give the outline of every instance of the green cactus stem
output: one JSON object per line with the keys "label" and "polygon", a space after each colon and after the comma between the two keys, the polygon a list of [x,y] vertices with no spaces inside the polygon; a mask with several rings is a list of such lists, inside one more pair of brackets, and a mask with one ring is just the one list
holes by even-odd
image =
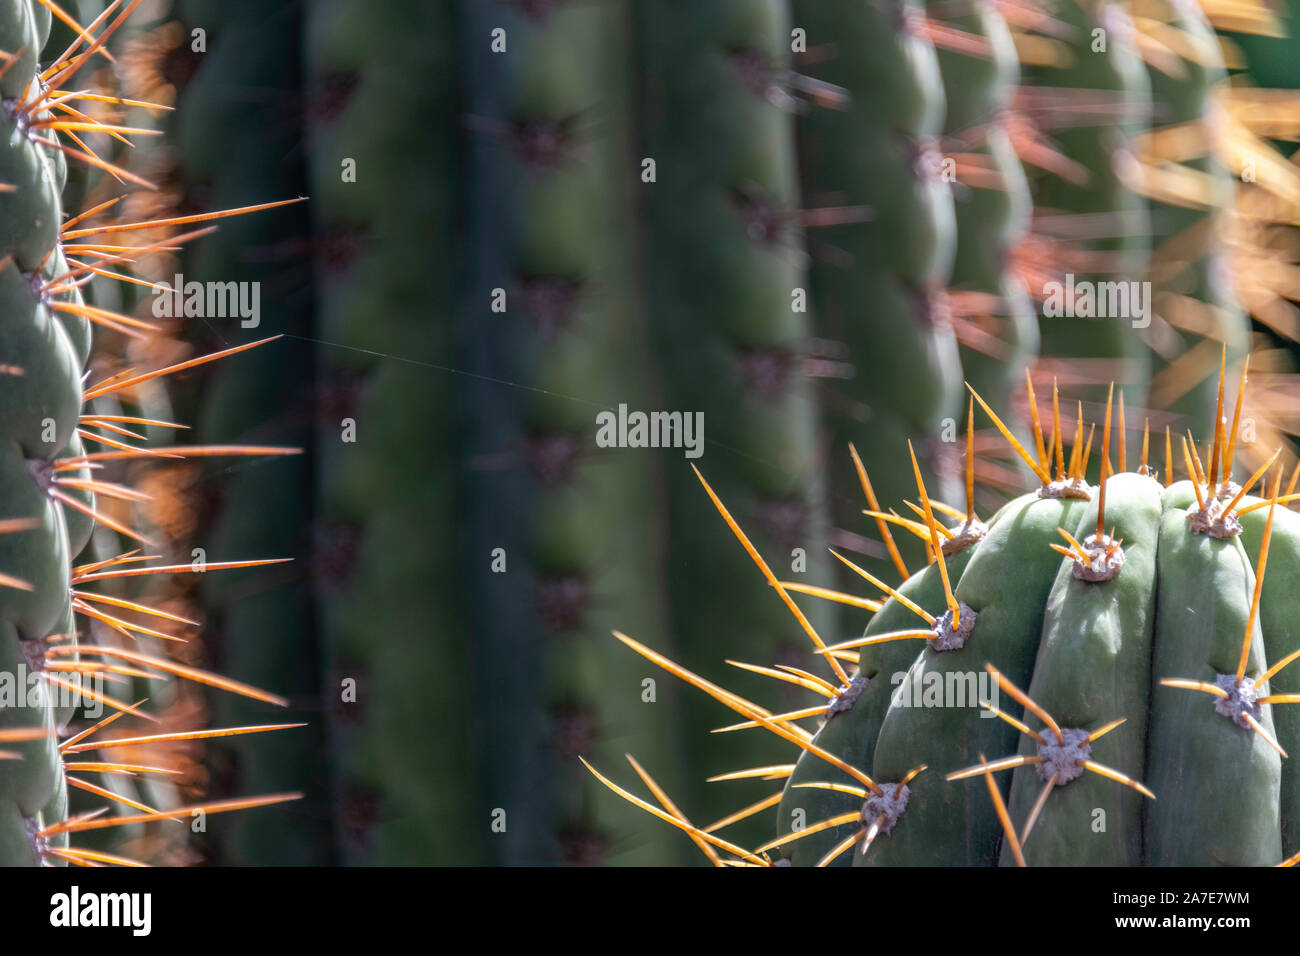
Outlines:
{"label": "green cactus stem", "polygon": [[[927,35],[920,0],[886,0],[875,4],[800,4],[797,25],[806,31],[818,78],[846,90],[847,102],[839,109],[812,109],[800,122],[801,173],[806,201],[814,207],[835,203],[869,210],[869,220],[836,224],[818,232],[819,245],[835,252],[814,255],[810,275],[817,334],[842,345],[853,376],[825,385],[831,444],[841,462],[844,445],[853,441],[879,501],[899,502],[912,489],[887,463],[896,447],[913,440],[929,486],[944,501],[957,494],[952,449],[962,405],[962,367],[947,289],[958,241],[957,222],[939,139],[945,128],[945,98],[939,58]],[[865,528],[860,511],[860,477],[842,464],[831,471],[838,527],[855,530]],[[868,569],[890,574],[899,564],[879,548],[864,556]],[[924,553],[914,541],[899,542],[904,561],[913,565]]]}
{"label": "green cactus stem", "polygon": [[[1203,435],[1212,432],[1217,362],[1222,346],[1227,345],[1229,363],[1238,363],[1250,348],[1250,321],[1237,301],[1224,235],[1234,202],[1236,181],[1221,159],[1222,106],[1215,98],[1227,79],[1216,35],[1197,3],[1186,0],[1145,0],[1134,7],[1137,26],[1147,37],[1147,66],[1152,102],[1152,130],[1139,139],[1139,160],[1145,165],[1144,190],[1151,199],[1151,273],[1154,309],[1160,321],[1151,328],[1150,341],[1159,358],[1151,389],[1151,405],[1181,416],[1181,426]],[[1195,185],[1176,185],[1179,176]]]}
{"label": "green cactus stem", "polygon": [[1145,200],[1134,190],[1135,137],[1149,127],[1150,86],[1138,52],[1133,24],[1121,3],[1110,0],[1063,0],[1051,13],[1066,36],[1054,40],[1056,53],[1048,62],[1024,67],[1025,88],[1015,102],[1018,112],[1046,134],[1062,162],[1052,163],[1050,170],[1035,170],[1030,183],[1035,206],[1034,231],[1054,247],[1051,288],[1030,288],[1040,305],[1042,367],[1060,378],[1063,387],[1095,408],[1104,397],[1107,382],[1116,382],[1130,410],[1145,407],[1150,376],[1150,353],[1144,337],[1153,309],[1137,307],[1146,279],[1149,228]]}
{"label": "green cactus stem", "polygon": [[[791,111],[790,64],[793,26],[785,0],[715,0],[700,4],[667,4],[646,0],[635,6],[639,77],[638,148],[647,173],[638,190],[645,225],[651,342],[661,371],[656,404],[701,417],[706,427],[702,456],[694,460],[779,578],[801,581],[827,578],[829,513],[815,384],[809,373],[813,330],[807,307],[809,286],[796,166],[796,120]],[[747,558],[725,542],[725,532],[679,450],[666,459],[669,591],[676,652],[689,667],[715,666],[719,660],[809,667],[801,635],[791,629],[773,588],[745,573]],[[710,736],[690,750],[688,803],[710,822],[726,813],[739,793],[773,800],[772,787],[756,780],[702,782],[742,761],[747,766],[770,763],[772,748],[760,730],[748,729]],[[726,710],[689,696],[681,709],[691,740],[729,722]],[[768,690],[768,677],[736,672],[740,692]],[[833,607],[810,608],[819,629],[834,631]],[[741,820],[734,830],[758,832],[753,820]],[[646,761],[647,767],[666,773],[672,764]],[[631,628],[622,614],[616,623]]]}

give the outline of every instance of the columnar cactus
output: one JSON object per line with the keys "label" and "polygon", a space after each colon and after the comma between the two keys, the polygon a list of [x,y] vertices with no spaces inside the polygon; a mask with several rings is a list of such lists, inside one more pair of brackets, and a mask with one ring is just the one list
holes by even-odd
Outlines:
{"label": "columnar cactus", "polygon": [[[654,456],[690,451],[649,452],[623,446],[620,430],[606,422],[653,409],[647,358],[651,345],[641,293],[633,217],[638,178],[628,40],[632,25],[631,5],[566,3],[463,4],[462,29],[470,59],[464,121],[469,128],[471,173],[466,212],[469,270],[465,293],[465,357],[475,374],[527,387],[474,383],[464,392],[478,434],[467,449],[476,615],[483,681],[510,681],[512,704],[484,715],[488,752],[512,757],[493,769],[508,829],[496,839],[494,858],[512,862],[557,860],[572,863],[677,863],[675,849],[643,838],[644,821],[598,802],[573,757],[588,750],[616,755],[639,746],[665,757],[678,749],[677,715],[670,695],[646,694],[644,672],[610,647],[605,637],[619,607],[638,607],[654,632],[668,635],[667,607],[660,590],[661,516],[654,508]],[[518,708],[534,707],[521,735]],[[682,445],[690,436],[679,432],[660,439]],[[702,439],[690,415],[677,421]],[[518,680],[498,670],[508,659]]]}
{"label": "columnar cactus", "polygon": [[[428,366],[452,365],[453,242],[452,62],[446,43],[427,43],[452,28],[452,16],[440,6],[393,0],[372,7],[332,0],[307,8],[305,47],[309,166],[314,213],[319,391],[316,559],[324,679],[323,700],[329,732],[332,815],[344,863],[470,863],[483,859],[482,829],[444,824],[485,814],[476,789],[479,771],[472,735],[455,732],[475,706],[460,567],[466,559],[453,529],[464,506],[458,495],[455,382]],[[424,548],[411,537],[412,527],[441,528],[439,546]],[[392,24],[419,22],[420,29],[393,31]],[[407,110],[427,119],[412,125]]]}
{"label": "columnar cactus", "polygon": [[[141,494],[112,480],[112,463],[168,454],[174,457],[258,453],[249,447],[148,446],[140,428],[165,431],[175,426],[138,413],[135,397],[152,381],[243,349],[236,348],[145,372],[124,365],[100,379],[96,370],[82,379],[94,342],[114,365],[120,342],[144,339],[152,324],[84,301],[80,288],[95,271],[119,273],[128,257],[114,250],[148,251],[130,237],[141,230],[219,218],[226,214],[202,214],[163,223],[104,221],[103,206],[75,215],[62,208],[67,160],[88,163],[124,181],[152,189],[147,181],[84,148],[83,136],[93,132],[134,133],[138,131],[90,116],[99,94],[85,88],[81,70],[104,55],[104,44],[139,4],[135,1],[76,30],[77,40],[42,67],[38,64],[50,29],[52,4],[7,0],[0,4],[0,92],[7,135],[0,156],[0,295],[7,302],[0,342],[0,402],[6,410],[6,440],[0,444],[0,506],[5,534],[0,537],[0,667],[19,698],[0,705],[0,864],[134,862],[108,852],[69,845],[70,833],[187,817],[200,808],[208,814],[292,799],[290,794],[157,809],[85,778],[131,770],[120,756],[126,747],[144,755],[155,744],[271,729],[277,725],[183,732],[165,741],[132,725],[148,713],[101,690],[104,677],[171,674],[282,705],[282,698],[130,645],[132,633],[157,635],[137,615],[167,618],[166,613],[105,592],[117,578],[191,571],[191,566],[159,566],[138,551],[74,565],[96,526],[107,536],[147,540],[131,525],[130,506]],[[111,801],[90,818],[67,818],[69,785]],[[69,728],[81,698],[105,705],[115,713],[72,734]],[[103,728],[129,714],[128,719],[106,734]],[[79,755],[102,750],[99,761]],[[150,765],[165,769],[165,754]],[[230,567],[214,560],[206,570]],[[130,409],[111,409],[120,399]]]}
{"label": "columnar cactus", "polygon": [[1138,314],[1134,297],[1108,299],[1099,283],[1117,283],[1127,293],[1145,278],[1149,229],[1146,205],[1133,180],[1135,137],[1149,127],[1150,87],[1137,48],[1134,27],[1122,3],[1112,0],[1063,0],[1051,14],[1065,32],[1050,63],[1025,67],[1025,88],[1016,103],[1022,115],[1044,129],[1065,161],[1034,175],[1030,182],[1037,215],[1035,230],[1061,249],[1053,259],[1055,289],[1030,289],[1041,299],[1041,352],[1063,375],[1062,381],[1080,385],[1070,392],[1095,403],[1103,398],[1108,380],[1116,382],[1131,409],[1144,406],[1152,361],[1142,328],[1151,316]]}
{"label": "columnar cactus", "polygon": [[1024,281],[1014,267],[1013,254],[1028,232],[1032,209],[1028,183],[1008,130],[1011,101],[1021,74],[1011,33],[994,3],[955,8],[944,0],[932,0],[927,4],[949,29],[960,31],[966,43],[936,49],[945,95],[944,148],[946,154],[958,154],[954,201],[958,241],[949,282],[954,310],[964,313],[968,330],[961,357],[964,378],[997,407],[1010,408],[1012,395],[1024,385],[1023,371],[1037,352],[1039,335],[1035,306]]}
{"label": "columnar cactus", "polygon": [[[938,138],[945,128],[945,95],[939,60],[926,32],[920,0],[886,0],[876,3],[800,4],[797,25],[806,31],[808,49],[816,52],[816,77],[846,90],[847,102],[841,109],[813,109],[800,122],[803,189],[810,205],[821,206],[833,201],[852,207],[866,206],[870,220],[833,226],[817,232],[820,242],[840,252],[814,258],[810,275],[817,334],[843,344],[853,377],[826,384],[828,416],[834,449],[853,442],[879,500],[896,502],[908,493],[907,481],[884,463],[894,460],[885,451],[913,439],[930,486],[941,499],[952,496],[955,476],[939,465],[944,425],[960,418],[962,368],[947,289],[957,243],[957,223]],[[835,499],[846,504],[860,500],[860,475],[842,466],[833,470]],[[841,526],[856,530],[865,527],[856,505],[836,514]],[[883,551],[866,557],[867,565],[883,574],[896,566]],[[901,542],[904,559],[921,553],[914,543]],[[975,121],[976,106],[961,121]]]}
{"label": "columnar cactus", "polygon": [[[26,114],[6,109],[6,140],[0,176],[7,188],[0,201],[6,267],[0,274],[0,289],[8,302],[1,346],[6,372],[0,379],[0,402],[14,413],[6,416],[3,473],[5,519],[26,522],[0,539],[0,565],[10,577],[1,593],[5,635],[0,641],[1,668],[10,676],[26,672],[31,644],[75,630],[68,581],[72,558],[87,543],[92,523],[66,514],[73,509],[48,495],[55,460],[83,454],[75,431],[81,408],[81,371],[90,355],[90,323],[83,317],[56,309],[34,293],[30,275],[43,283],[65,271],[61,255],[49,256],[56,245],[61,218],[60,193],[66,168],[61,158],[16,129]],[[10,734],[35,726],[42,732],[34,739],[5,745],[23,760],[4,764],[0,772],[0,862],[13,863],[37,860],[35,833],[64,817],[67,798],[56,733],[72,713],[54,708],[51,695],[40,709],[0,708],[0,725]],[[0,6],[0,45],[10,57],[0,87],[4,100],[21,104],[37,72],[38,56],[49,30],[50,12],[26,0],[12,0]],[[80,303],[80,294],[74,290],[66,299]]]}
{"label": "columnar cactus", "polygon": [[[638,147],[645,172],[638,190],[645,224],[651,341],[662,372],[655,400],[665,408],[701,417],[707,428],[699,460],[781,578],[825,580],[828,506],[814,385],[808,371],[811,324],[797,176],[789,68],[793,28],[785,0],[722,0],[685,4],[644,0],[636,5],[641,79]],[[697,666],[722,658],[742,664],[761,662],[803,666],[798,639],[771,603],[767,583],[744,577],[744,556],[727,547],[678,450],[667,460],[669,588],[673,635],[681,658]],[[713,735],[691,753],[690,774],[701,779],[726,769],[741,752],[761,764],[771,745],[752,729]],[[736,790],[755,784],[718,782],[695,794],[690,803],[711,819],[722,815]],[[682,711],[695,739],[717,715],[689,697]],[[904,285],[882,286],[897,309],[912,301]],[[814,609],[820,628],[833,630],[832,607]],[[766,679],[739,673],[740,687]],[[848,176],[836,183],[855,187],[862,180]]]}
{"label": "columnar cactus", "polygon": [[1182,424],[1200,435],[1211,431],[1216,385],[1215,371],[1221,345],[1226,344],[1230,363],[1239,362],[1249,349],[1250,322],[1235,297],[1224,237],[1234,198],[1235,180],[1220,158],[1225,116],[1216,96],[1227,80],[1217,36],[1195,0],[1141,0],[1132,4],[1137,29],[1147,35],[1147,66],[1152,102],[1152,129],[1138,138],[1138,157],[1144,168],[1139,187],[1151,199],[1151,279],[1154,311],[1161,321],[1148,336],[1161,365],[1152,380],[1151,405],[1183,416]]}

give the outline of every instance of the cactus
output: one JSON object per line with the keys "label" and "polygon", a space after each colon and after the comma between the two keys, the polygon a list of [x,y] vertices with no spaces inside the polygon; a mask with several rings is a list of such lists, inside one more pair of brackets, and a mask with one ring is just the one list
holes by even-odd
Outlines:
{"label": "cactus", "polygon": [[[1111,468],[1114,385],[1106,402],[1096,483],[1090,482],[1088,444],[1076,443],[1068,458],[1055,438],[1045,445],[1040,428],[1025,445],[975,396],[1043,485],[1004,506],[963,549],[940,547],[939,527],[913,454],[912,470],[935,552],[949,553],[896,589],[877,584],[889,596],[865,637],[815,649],[827,656],[858,651],[855,682],[823,697],[823,724],[810,741],[797,735],[791,722],[761,716],[756,704],[723,691],[621,634],[622,641],[804,750],[790,775],[776,838],[750,851],[688,824],[678,813],[656,815],[746,863],[768,865],[777,849],[794,863],[826,864],[852,856],[855,865],[1274,865],[1298,860],[1295,785],[1284,758],[1300,744],[1295,713],[1300,638],[1289,614],[1300,526],[1284,507],[1281,470],[1266,478],[1277,452],[1239,484],[1232,477],[1246,378],[1229,413],[1224,398],[1226,350],[1221,356],[1216,418],[1233,425],[1217,429],[1206,462],[1186,440],[1180,448],[1189,478],[1174,482],[1169,453],[1161,481],[1145,440],[1138,470],[1116,473]],[[1105,813],[1105,829],[1094,830],[1098,808]],[[600,777],[632,802],[645,802]]]}
{"label": "cactus", "polygon": [[1215,101],[1216,88],[1226,84],[1226,75],[1216,35],[1197,4],[1188,0],[1139,0],[1131,5],[1137,27],[1146,37],[1153,128],[1138,139],[1138,155],[1146,167],[1142,187],[1151,200],[1153,308],[1161,320],[1151,337],[1160,367],[1153,376],[1150,399],[1153,406],[1180,415],[1198,435],[1210,432],[1215,398],[1215,365],[1221,345],[1227,345],[1229,361],[1236,364],[1249,349],[1250,322],[1237,302],[1223,240],[1234,197],[1234,178],[1221,162],[1222,106]]}
{"label": "cactus", "polygon": [[[1149,226],[1145,204],[1128,172],[1134,165],[1134,138],[1148,127],[1151,90],[1137,50],[1133,25],[1122,4],[1111,0],[1065,0],[1050,12],[1067,37],[1053,41],[1055,53],[1044,62],[1025,65],[1026,92],[1016,101],[1020,114],[1050,134],[1063,161],[1035,173],[1030,185],[1036,208],[1035,229],[1059,250],[1053,260],[1060,294],[1053,297],[1041,288],[1030,291],[1044,302],[1040,310],[1041,350],[1045,365],[1081,387],[1070,391],[1088,402],[1100,402],[1107,381],[1116,381],[1130,409],[1145,405],[1150,374],[1150,353],[1139,327],[1147,319],[1130,314],[1090,318],[1079,313],[1102,311],[1102,297],[1071,299],[1070,288],[1087,289],[1086,283],[1133,283],[1145,278]],[[1126,313],[1134,312],[1131,297]]]}
{"label": "cactus", "polygon": [[[26,137],[13,135],[14,120],[6,118],[9,133],[0,176],[9,188],[0,198],[6,265],[0,277],[12,321],[5,322],[0,400],[16,413],[6,416],[2,500],[9,532],[0,539],[0,565],[6,573],[3,601],[4,636],[0,641],[1,666],[6,675],[20,674],[28,667],[26,642],[72,631],[73,615],[67,581],[72,556],[86,543],[91,525],[65,516],[65,504],[48,498],[35,478],[49,475],[52,463],[62,454],[78,455],[81,447],[69,448],[81,406],[80,374],[90,350],[89,321],[57,312],[32,296],[24,275],[38,272],[56,240],[60,217],[59,192],[66,167]],[[58,710],[42,685],[42,707],[35,713],[13,706],[0,708],[0,739],[7,740],[4,757],[22,760],[0,764],[0,862],[14,864],[36,860],[34,833],[60,820],[66,811],[67,796],[55,733],[72,714]],[[29,2],[7,2],[0,6],[0,44],[11,58],[0,86],[5,99],[20,100],[36,72],[37,59],[49,29],[50,14]],[[43,277],[55,278],[51,262]],[[23,740],[28,727],[37,734]],[[67,839],[54,841],[61,850]]]}
{"label": "cactus", "polygon": [[[463,545],[454,530],[462,506],[455,467],[457,407],[452,381],[429,366],[453,365],[450,311],[455,250],[451,244],[451,61],[443,45],[427,42],[452,27],[447,11],[403,0],[388,0],[370,9],[348,2],[317,2],[306,11],[305,60],[317,302],[318,388],[315,572],[323,654],[323,702],[328,723],[331,814],[343,863],[474,863],[483,859],[482,829],[446,824],[480,814],[478,744],[464,723],[475,706],[461,571]],[[439,528],[437,547],[424,547],[412,538],[411,527]],[[393,31],[393,24],[418,22],[421,28]],[[445,123],[406,121],[415,114]],[[408,241],[413,230],[426,237],[420,244]]]}
{"label": "cactus", "polygon": [[[656,400],[663,408],[701,414],[708,429],[701,464],[780,576],[807,580],[825,573],[828,515],[814,384],[806,370],[812,326],[797,298],[809,288],[804,269],[804,240],[799,226],[794,118],[787,107],[791,25],[784,0],[715,0],[702,4],[666,4],[647,0],[636,5],[640,78],[639,148],[645,161],[653,161],[654,179],[639,186],[646,238],[651,341],[661,372]],[[718,525],[676,450],[667,469],[667,516],[672,632],[681,658],[697,667],[723,658],[746,666],[758,661],[803,667],[807,662],[764,582],[738,577],[743,556],[719,544]],[[751,729],[713,736],[694,753],[687,771],[696,782],[728,768],[739,752],[762,764],[772,748]],[[690,802],[711,818],[721,816],[736,791],[755,783],[716,782],[692,794]],[[682,707],[686,727],[695,736],[718,725],[720,710],[707,702],[688,698]],[[836,627],[823,606],[812,614],[822,630]],[[744,672],[737,686],[759,685],[763,678]],[[715,588],[726,581],[725,598]],[[770,787],[757,792],[771,800]]]}
{"label": "cactus", "polygon": [[[152,754],[160,766],[171,762],[155,745],[277,728],[281,725],[183,732],[171,741],[144,734],[128,720],[106,734],[104,727],[124,716],[147,717],[147,713],[100,690],[106,676],[172,675],[273,702],[281,698],[129,644],[131,634],[162,634],[141,624],[138,614],[167,620],[166,612],[114,596],[110,589],[123,578],[191,570],[157,565],[136,552],[77,564],[95,528],[100,538],[147,540],[131,526],[130,505],[140,494],[114,480],[116,464],[168,454],[175,457],[259,453],[276,449],[143,446],[137,428],[166,431],[171,425],[137,414],[138,398],[153,382],[243,349],[230,350],[143,372],[122,364],[120,355],[147,338],[148,323],[84,300],[82,278],[121,260],[102,244],[81,241],[111,231],[131,245],[130,234],[180,222],[106,222],[102,207],[66,217],[61,197],[70,160],[90,164],[125,182],[152,188],[143,178],[86,150],[83,140],[101,132],[134,132],[126,127],[93,118],[95,95],[74,78],[103,54],[104,45],[139,3],[74,28],[78,39],[37,71],[54,12],[63,20],[69,16],[53,4],[6,0],[0,6],[0,49],[6,51],[0,85],[9,130],[0,170],[0,231],[5,247],[0,283],[10,316],[0,340],[0,402],[9,410],[0,495],[5,533],[0,539],[1,669],[18,698],[0,704],[0,864],[135,862],[109,852],[69,844],[71,834],[185,818],[200,809],[209,814],[291,800],[294,793],[156,809],[84,778],[122,769],[122,753]],[[108,799],[112,814],[69,819],[68,786]],[[112,715],[72,733],[80,699],[107,705]],[[82,382],[93,347],[118,369],[101,378],[98,364]],[[103,750],[102,761],[79,755]],[[183,221],[221,218],[220,212]],[[229,565],[211,561],[209,571]]]}
{"label": "cactus", "polygon": [[[319,718],[319,659],[311,589],[311,455],[252,462],[238,469],[218,461],[201,480],[215,502],[195,543],[211,555],[264,554],[294,556],[295,562],[204,577],[201,604],[209,614],[208,636],[223,670],[239,673],[258,686],[275,686],[292,701],[280,720],[309,722],[299,734],[218,743],[215,796],[309,787],[305,801],[290,813],[242,815],[213,834],[215,859],[281,865],[321,864],[333,860],[324,783],[324,729]],[[207,40],[196,73],[179,95],[175,137],[180,182],[205,205],[231,206],[303,192],[301,111],[286,111],[276,98],[298,97],[301,18],[293,9],[251,2],[201,3],[181,4],[177,9],[185,44],[199,27]],[[179,267],[188,278],[232,282],[257,291],[255,315],[212,314],[189,323],[189,336],[212,347],[282,333],[310,335],[309,271],[277,250],[302,241],[308,230],[307,208],[301,205],[231,222],[188,254]],[[201,405],[195,433],[206,442],[310,445],[313,350],[299,339],[254,351],[239,363],[216,367],[198,391]],[[226,723],[255,723],[267,719],[265,704],[219,696],[210,703],[216,719]],[[242,125],[259,132],[223,144],[227,131]]]}
{"label": "cactus", "polygon": [[[1028,183],[1008,130],[1011,100],[1019,79],[1019,64],[1008,26],[994,4],[974,5],[942,20],[946,27],[960,31],[966,44],[955,48],[939,46],[937,52],[947,109],[943,132],[947,151],[961,152],[954,198],[958,240],[949,283],[955,312],[965,312],[969,320],[961,358],[964,378],[997,407],[1010,408],[1012,395],[1024,383],[1021,374],[1038,350],[1038,325],[1035,306],[1012,259],[1017,246],[1026,238],[1032,212]],[[939,16],[954,8],[943,0],[930,0],[928,6]]]}
{"label": "cactus", "polygon": [[[908,493],[883,451],[913,439],[931,488],[944,500],[953,495],[953,473],[940,463],[943,425],[960,415],[962,368],[946,290],[956,250],[957,227],[950,187],[943,177],[938,138],[944,129],[945,97],[938,56],[924,28],[919,0],[888,0],[878,3],[801,5],[798,24],[806,31],[810,51],[818,49],[817,78],[846,90],[845,108],[812,110],[800,123],[802,187],[811,205],[819,206],[833,197],[850,206],[867,206],[870,220],[833,226],[819,232],[819,239],[843,255],[814,257],[810,275],[817,334],[842,344],[855,373],[850,379],[827,385],[827,417],[834,449],[853,441],[879,501],[898,501]],[[849,468],[832,471],[839,526],[861,528],[857,505],[861,477]],[[902,561],[882,553],[867,555],[866,566],[885,574],[920,555],[915,542],[900,543]]]}
{"label": "cactus", "polygon": [[490,783],[508,822],[490,857],[498,861],[639,864],[679,862],[674,849],[643,838],[644,820],[598,801],[573,756],[590,749],[611,754],[642,748],[663,758],[677,749],[675,710],[669,697],[644,700],[643,671],[607,644],[616,609],[627,608],[657,634],[668,634],[658,563],[661,550],[647,452],[612,445],[604,424],[623,407],[644,414],[652,409],[645,358],[648,348],[631,222],[637,166],[630,150],[631,79],[627,70],[628,5],[565,3],[462,4],[461,34],[469,53],[465,103],[470,169],[466,203],[467,273],[463,346],[467,367],[480,378],[461,392],[476,434],[465,450],[470,491],[467,504],[480,681],[512,688],[483,715],[486,751],[496,755]]}
{"label": "cactus", "polygon": [[[473,863],[666,862],[674,856],[635,838],[641,819],[591,801],[568,757],[575,747],[631,745],[653,749],[672,735],[641,700],[640,674],[606,649],[604,618],[614,606],[640,606],[653,619],[649,486],[636,455],[596,447],[597,412],[612,399],[643,408],[630,247],[618,212],[630,186],[631,162],[622,153],[627,80],[618,59],[623,12],[607,5],[453,4],[431,26],[425,6],[394,0],[381,18],[348,2],[317,5],[308,23],[314,107],[313,178],[319,200],[321,377],[330,396],[320,433],[323,560],[337,575],[322,603],[329,652],[327,692],[350,677],[358,682],[356,703],[334,704],[336,772],[348,861]],[[391,103],[414,101],[408,78],[417,69],[425,79],[417,97],[421,115],[444,118],[416,134]],[[464,136],[474,176],[462,197],[453,192],[457,135]],[[423,753],[410,752],[408,727],[426,721],[463,731],[430,735]],[[444,544],[426,553],[410,540],[411,523],[446,529]],[[439,39],[445,32],[465,36],[464,88],[453,83],[457,61]],[[395,633],[376,643],[373,614],[386,607]],[[387,23],[420,21],[421,29],[395,40]],[[482,819],[482,827],[445,828],[446,819]],[[428,237],[425,247],[407,242],[412,223]],[[356,441],[339,435],[350,419]],[[355,182],[340,172],[355,161]],[[452,244],[459,223],[468,241]]]}

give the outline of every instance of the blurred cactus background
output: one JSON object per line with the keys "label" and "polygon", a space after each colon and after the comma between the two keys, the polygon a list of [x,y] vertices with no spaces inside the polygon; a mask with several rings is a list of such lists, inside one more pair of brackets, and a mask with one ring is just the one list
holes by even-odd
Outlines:
{"label": "blurred cactus background", "polygon": [[[230,573],[167,596],[208,624],[193,659],[288,697],[288,710],[214,694],[176,702],[228,725],[302,721],[305,727],[266,739],[236,737],[194,750],[192,786],[217,799],[244,793],[305,793],[275,813],[227,816],[193,837],[175,859],[262,865],[672,865],[708,862],[680,833],[608,794],[579,762],[653,776],[668,809],[705,828],[745,805],[754,812],[719,829],[742,847],[769,840],[789,748],[736,722],[722,705],[681,687],[610,637],[616,628],[776,714],[795,712],[810,678],[840,683],[715,508],[693,465],[827,642],[861,635],[872,608],[820,600],[798,587],[869,593],[831,550],[893,585],[933,557],[916,512],[909,440],[930,494],[962,512],[968,381],[1018,430],[1036,414],[1050,421],[1053,382],[1068,420],[1099,421],[1112,380],[1123,398],[1129,445],[1165,431],[1211,436],[1221,353],[1233,382],[1250,356],[1252,440],[1237,449],[1251,471],[1281,445],[1289,469],[1300,424],[1300,159],[1300,3],[1162,0],[151,0],[113,44],[125,94],[171,105],[160,143],[141,143],[132,169],[159,181],[158,216],[307,196],[308,201],[227,222],[152,278],[243,283],[259,291],[257,315],[196,315],[173,328],[157,354],[181,358],[281,335],[236,365],[205,367],[169,385],[166,400],[203,442],[301,447],[303,455],[178,465],[164,479],[178,509],[150,516],[178,563],[203,553],[294,560]],[[984,418],[973,435],[981,515],[1036,484]],[[1092,281],[1144,286],[1147,306],[1098,317],[1060,287]],[[774,775],[708,782],[709,777],[771,764]],[[154,297],[139,288],[127,305],[146,317]],[[68,3],[84,24],[107,4]]]}

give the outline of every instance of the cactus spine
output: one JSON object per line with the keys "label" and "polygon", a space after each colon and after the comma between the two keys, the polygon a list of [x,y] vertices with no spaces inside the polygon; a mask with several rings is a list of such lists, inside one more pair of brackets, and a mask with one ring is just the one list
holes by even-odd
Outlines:
{"label": "cactus spine", "polygon": [[[172,675],[277,704],[283,699],[135,644],[134,636],[167,637],[141,621],[141,615],[186,627],[195,623],[150,606],[122,599],[122,578],[187,573],[191,565],[159,565],[138,551],[117,554],[123,537],[142,541],[135,504],[149,497],[117,481],[121,468],[160,455],[160,446],[138,444],[178,426],[144,414],[161,379],[243,349],[230,350],[144,371],[120,364],[121,352],[143,360],[138,344],[163,329],[82,298],[81,287],[107,261],[124,261],[89,238],[116,233],[130,250],[145,256],[150,246],[132,240],[130,234],[180,225],[176,219],[140,221],[104,211],[124,199],[124,193],[79,215],[60,207],[67,174],[65,155],[143,187],[154,188],[146,179],[83,148],[84,137],[127,129],[67,105],[100,96],[75,81],[78,73],[97,58],[138,2],[75,31],[77,39],[37,72],[55,6],[14,0],[0,4],[0,43],[7,55],[0,91],[10,132],[3,155],[0,231],[8,248],[0,272],[0,294],[10,297],[0,351],[5,356],[0,399],[9,410],[0,502],[7,515],[0,555],[3,578],[4,627],[0,662],[8,687],[20,693],[0,703],[0,864],[137,863],[86,844],[70,846],[70,835],[119,827],[144,828],[198,813],[212,814],[295,799],[294,793],[177,806],[170,787],[117,788],[97,785],[81,776],[130,771],[133,766],[174,769],[185,760],[171,748],[196,739],[287,728],[282,725],[180,731],[160,737],[126,721],[104,734],[102,729],[124,715],[143,719],[149,714],[104,692],[105,678]],[[162,445],[170,458],[292,452],[288,450]],[[68,785],[103,799],[92,818],[69,819]],[[74,733],[68,727],[86,699],[105,705],[115,713]],[[111,547],[108,559],[81,558],[95,528],[96,550]],[[185,223],[226,217],[229,211],[186,218]],[[97,360],[83,377],[92,349],[92,324]],[[228,570],[231,563],[209,562],[205,570]],[[179,841],[165,837],[158,845],[173,849]],[[103,750],[102,761],[77,756]],[[161,805],[142,803],[140,793]]]}

